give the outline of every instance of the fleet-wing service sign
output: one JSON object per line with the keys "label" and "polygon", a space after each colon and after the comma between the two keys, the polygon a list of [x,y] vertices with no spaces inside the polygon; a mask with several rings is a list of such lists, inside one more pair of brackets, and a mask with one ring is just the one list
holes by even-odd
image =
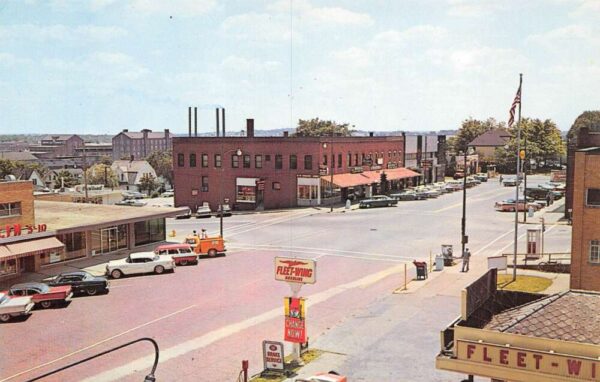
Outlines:
{"label": "fleet-wing service sign", "polygon": [[283,343],[279,342],[269,341],[264,340],[263,343],[263,361],[265,370],[284,370],[284,354]]}
{"label": "fleet-wing service sign", "polygon": [[293,283],[310,284],[314,284],[316,281],[316,261],[311,259],[293,258],[275,257],[275,280],[284,281]]}

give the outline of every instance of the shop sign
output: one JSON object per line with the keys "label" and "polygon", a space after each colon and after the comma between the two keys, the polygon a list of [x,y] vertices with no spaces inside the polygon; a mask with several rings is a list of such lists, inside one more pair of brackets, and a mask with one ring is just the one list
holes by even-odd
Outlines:
{"label": "shop sign", "polygon": [[398,168],[398,166],[396,162],[390,162],[388,163],[387,164],[387,169],[393,169]]}
{"label": "shop sign", "polygon": [[363,171],[363,167],[359,166],[354,166],[356,167],[350,167],[349,169],[351,174],[352,173],[362,173]]}
{"label": "shop sign", "polygon": [[328,174],[328,167],[324,165],[320,165],[319,168],[319,175],[323,176]]}
{"label": "shop sign", "polygon": [[260,191],[264,191],[265,187],[265,181],[259,181],[261,180],[257,181],[256,180],[256,185],[258,190]]}
{"label": "shop sign", "polygon": [[432,160],[422,160],[421,163],[421,167],[425,169],[431,168],[433,163]]}
{"label": "shop sign", "polygon": [[521,370],[543,375],[547,375],[570,378],[568,380],[598,380],[600,376],[600,360],[590,358],[554,353],[528,350],[524,349],[476,342],[457,340],[457,360],[481,364],[487,364],[494,367],[501,367],[513,370]]}
{"label": "shop sign", "polygon": [[289,297],[284,297],[285,317],[284,340],[289,342],[298,343],[306,343],[305,311],[305,301],[303,298]]}
{"label": "shop sign", "polygon": [[263,348],[263,362],[265,370],[276,371],[284,371],[284,348],[282,342],[268,341],[266,340],[262,342]]}
{"label": "shop sign", "polygon": [[279,281],[284,281],[292,283],[309,284],[314,284],[316,281],[316,261],[310,259],[275,257],[275,279]]}
{"label": "shop sign", "polygon": [[374,171],[381,170],[382,168],[382,166],[376,165],[374,166],[372,166],[371,165],[370,170]]}
{"label": "shop sign", "polygon": [[35,232],[46,232],[47,228],[46,224],[30,225],[21,226],[20,224],[9,224],[5,225],[3,229],[0,228],[0,238],[5,238],[13,236],[20,236],[24,234],[32,234]]}

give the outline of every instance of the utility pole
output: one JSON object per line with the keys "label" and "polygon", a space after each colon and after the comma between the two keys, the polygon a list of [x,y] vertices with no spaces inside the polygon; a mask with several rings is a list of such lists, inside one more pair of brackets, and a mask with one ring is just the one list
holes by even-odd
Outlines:
{"label": "utility pole", "polygon": [[463,197],[462,210],[461,231],[461,256],[464,254],[466,242],[466,197],[467,163],[468,146],[465,147],[464,156],[463,179]]}
{"label": "utility pole", "polygon": [[87,172],[87,165],[86,148],[85,143],[84,141],[83,150],[83,160],[84,180],[84,185],[85,199],[85,203],[88,203],[88,191]]}
{"label": "utility pole", "polygon": [[528,222],[527,221],[527,218],[528,208],[526,192],[527,188],[527,182],[526,165],[528,160],[527,151],[527,134],[524,133],[524,150],[525,154],[522,165],[522,169],[524,180],[524,188],[523,192],[524,200],[524,212],[523,210],[524,223]]}
{"label": "utility pole", "polygon": [[515,282],[516,278],[518,242],[518,218],[519,184],[520,155],[521,123],[521,114],[522,92],[522,73],[520,74],[519,91],[518,89],[519,97],[519,105],[517,127],[517,136],[516,169],[516,189],[515,202],[516,200],[515,209],[514,234],[514,242],[513,267],[513,277],[512,281]]}
{"label": "utility pole", "polygon": [[332,122],[332,135],[331,142],[330,147],[331,145],[331,157],[330,164],[331,168],[330,175],[330,196],[331,200],[330,207],[330,212],[333,212],[333,206],[334,202],[333,193],[333,182],[334,162],[334,158],[333,141],[335,132],[334,131],[334,126],[335,126]]}

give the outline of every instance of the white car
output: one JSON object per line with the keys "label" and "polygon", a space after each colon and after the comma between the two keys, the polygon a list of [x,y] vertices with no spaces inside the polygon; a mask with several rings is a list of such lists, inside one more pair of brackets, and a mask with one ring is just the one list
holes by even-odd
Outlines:
{"label": "white car", "polygon": [[174,271],[175,267],[175,262],[171,256],[167,255],[158,255],[153,252],[141,252],[139,253],[133,253],[124,259],[109,261],[106,267],[106,275],[111,277],[117,279],[125,275],[152,273],[160,274],[168,270]]}
{"label": "white car", "polygon": [[34,306],[34,303],[31,296],[24,297],[15,297],[9,298],[5,293],[0,293],[0,322],[8,322],[11,318],[24,315],[28,315]]}

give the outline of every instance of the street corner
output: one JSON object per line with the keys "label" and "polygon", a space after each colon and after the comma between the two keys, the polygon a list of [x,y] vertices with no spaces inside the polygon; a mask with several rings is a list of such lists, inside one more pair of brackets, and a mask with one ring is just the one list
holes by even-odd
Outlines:
{"label": "street corner", "polygon": [[296,375],[283,380],[283,382],[293,382],[301,380],[311,380],[310,378],[323,373],[334,371],[340,374],[344,375],[344,365],[348,358],[348,355],[340,353],[321,350],[319,357],[307,363],[295,372]]}

